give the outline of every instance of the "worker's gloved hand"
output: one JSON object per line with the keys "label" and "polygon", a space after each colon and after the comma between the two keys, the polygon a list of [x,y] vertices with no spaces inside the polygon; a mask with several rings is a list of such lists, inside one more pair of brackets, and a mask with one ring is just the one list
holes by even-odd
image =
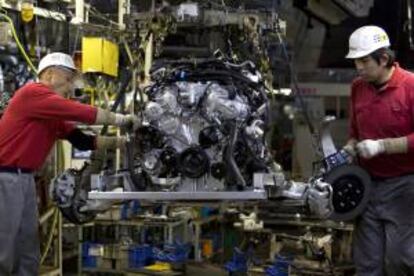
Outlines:
{"label": "worker's gloved hand", "polygon": [[134,131],[139,127],[141,123],[139,118],[135,115],[130,114],[126,115],[118,113],[111,112],[111,111],[99,108],[97,108],[97,112],[96,117],[94,124],[113,125],[114,125],[122,127],[131,127]]}
{"label": "worker's gloved hand", "polygon": [[320,218],[327,218],[331,214],[333,210],[332,201],[332,189],[330,184],[317,179],[311,186],[308,191],[307,201],[309,206],[309,208],[312,214]]}
{"label": "worker's gloved hand", "polygon": [[383,142],[383,140],[375,140],[367,139],[357,143],[356,148],[359,155],[364,158],[368,159],[376,156],[385,152],[385,146]]}
{"label": "worker's gloved hand", "polygon": [[131,127],[134,131],[139,127],[141,123],[139,118],[135,115],[125,115],[117,113],[115,119],[115,125],[122,127]]}
{"label": "worker's gloved hand", "polygon": [[88,199],[85,206],[80,207],[79,211],[82,212],[87,212],[96,211],[100,212],[105,211],[111,208],[111,207],[115,202],[112,200],[104,200],[92,199]]}
{"label": "worker's gloved hand", "polygon": [[352,143],[353,144],[346,144],[340,151],[342,155],[342,156],[346,157],[347,162],[349,163],[353,163],[355,158],[356,158],[357,154],[356,148],[356,144]]}
{"label": "worker's gloved hand", "polygon": [[343,150],[347,153],[352,157],[356,157],[357,153],[356,149],[355,144],[347,144],[341,149]]}

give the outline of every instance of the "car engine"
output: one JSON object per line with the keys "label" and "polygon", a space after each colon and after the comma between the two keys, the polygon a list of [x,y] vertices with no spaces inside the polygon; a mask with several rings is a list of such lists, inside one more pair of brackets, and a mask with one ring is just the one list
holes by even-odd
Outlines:
{"label": "car engine", "polygon": [[136,144],[139,149],[137,163],[142,169],[142,173],[149,184],[160,189],[168,189],[176,191],[219,191],[252,189],[254,172],[270,173],[272,160],[267,149],[265,141],[266,121],[268,117],[268,105],[266,92],[259,73],[251,62],[239,65],[213,60],[196,63],[180,62],[159,69],[153,74],[156,81],[147,91],[148,100],[145,104],[142,114],[143,126],[136,131]]}

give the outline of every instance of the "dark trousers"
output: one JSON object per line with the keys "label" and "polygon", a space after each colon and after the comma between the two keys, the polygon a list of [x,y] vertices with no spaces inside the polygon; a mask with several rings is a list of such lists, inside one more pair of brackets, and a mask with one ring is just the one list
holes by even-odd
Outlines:
{"label": "dark trousers", "polygon": [[414,175],[411,175],[379,181],[373,181],[373,190],[370,201],[365,211],[357,220],[355,225],[353,251],[354,262],[356,266],[358,276],[367,275],[373,276],[386,275],[390,276],[397,275],[414,275]]}
{"label": "dark trousers", "polygon": [[38,231],[38,219],[35,184],[33,174],[9,173],[0,172],[0,276],[16,275],[21,276],[32,276],[39,275],[38,271],[40,259],[40,253]]}

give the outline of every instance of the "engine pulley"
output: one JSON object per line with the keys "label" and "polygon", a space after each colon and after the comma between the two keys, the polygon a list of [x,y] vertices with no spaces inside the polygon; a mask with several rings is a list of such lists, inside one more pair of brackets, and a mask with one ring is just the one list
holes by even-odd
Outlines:
{"label": "engine pulley", "polygon": [[179,170],[186,176],[190,178],[198,178],[208,172],[209,168],[209,159],[205,151],[198,147],[190,147],[181,153],[179,157]]}

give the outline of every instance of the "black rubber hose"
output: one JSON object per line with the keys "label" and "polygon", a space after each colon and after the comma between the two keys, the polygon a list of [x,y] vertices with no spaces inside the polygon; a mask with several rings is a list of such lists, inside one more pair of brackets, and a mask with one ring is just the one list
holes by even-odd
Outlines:
{"label": "black rubber hose", "polygon": [[[125,94],[129,83],[132,77],[132,73],[128,70],[123,70],[123,75],[122,73],[120,77],[120,81],[121,83],[120,88],[113,106],[110,108],[111,112],[115,112],[124,99]],[[102,129],[100,133],[102,135],[106,134],[107,132],[108,127],[106,124]]]}
{"label": "black rubber hose", "polygon": [[127,170],[129,171],[131,180],[133,184],[136,191],[145,191],[146,189],[146,181],[144,177],[142,175],[135,173],[134,161],[134,145],[133,141],[130,141],[126,143],[126,153],[128,165]]}
{"label": "black rubber hose", "polygon": [[232,124],[230,132],[230,142],[227,148],[226,147],[225,157],[228,167],[233,177],[234,176],[235,177],[237,186],[241,186],[244,187],[246,186],[246,182],[240,171],[240,170],[234,158],[234,148],[237,140],[238,134],[238,129],[237,124]]}
{"label": "black rubber hose", "polygon": [[[269,129],[270,123],[270,109],[269,102],[265,100],[267,99],[267,95],[264,89],[258,89],[259,92],[263,98],[265,106],[265,112],[263,115],[263,119],[265,127],[265,131],[266,133]],[[263,136],[263,140],[265,140],[265,136]]]}

